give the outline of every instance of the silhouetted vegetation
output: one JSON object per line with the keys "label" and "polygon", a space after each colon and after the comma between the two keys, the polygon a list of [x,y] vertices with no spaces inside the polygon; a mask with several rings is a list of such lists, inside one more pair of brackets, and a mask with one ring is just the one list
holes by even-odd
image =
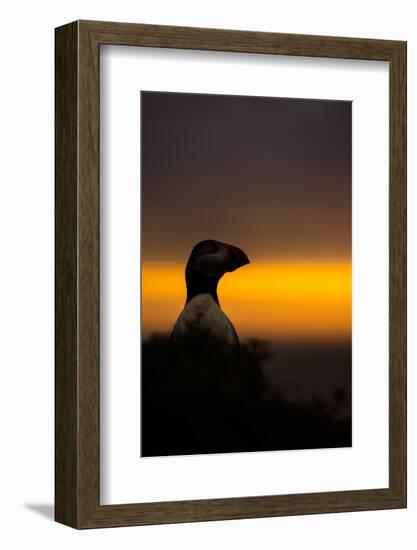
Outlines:
{"label": "silhouetted vegetation", "polygon": [[281,392],[269,392],[262,367],[270,357],[270,351],[267,343],[257,339],[248,339],[242,343],[239,355],[231,355],[225,350],[223,354],[219,354],[219,346],[206,344],[210,340],[201,336],[180,346],[171,344],[168,334],[155,334],[142,344],[142,456],[152,456],[273,450],[342,447],[351,446],[351,419],[338,417],[337,410],[348,397],[343,389],[336,388],[331,399],[327,401],[317,398],[297,402],[291,401]]}

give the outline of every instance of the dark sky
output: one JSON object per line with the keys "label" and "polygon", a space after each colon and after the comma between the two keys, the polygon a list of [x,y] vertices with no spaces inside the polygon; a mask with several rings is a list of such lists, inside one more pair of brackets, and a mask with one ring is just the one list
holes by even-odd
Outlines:
{"label": "dark sky", "polygon": [[204,239],[211,238],[240,245],[253,259],[337,258],[350,260],[351,234],[351,102],[339,101],[149,92],[141,92],[142,132],[142,261],[185,262],[194,243]]}

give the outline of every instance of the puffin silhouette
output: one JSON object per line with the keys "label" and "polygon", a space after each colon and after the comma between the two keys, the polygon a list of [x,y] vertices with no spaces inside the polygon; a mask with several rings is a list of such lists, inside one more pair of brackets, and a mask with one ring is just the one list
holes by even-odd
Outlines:
{"label": "puffin silhouette", "polygon": [[185,277],[187,292],[186,303],[174,326],[171,336],[171,341],[189,354],[198,355],[206,360],[219,359],[238,354],[240,349],[239,341],[235,328],[229,319],[221,309],[217,292],[218,283],[225,273],[234,271],[250,262],[246,254],[236,246],[215,240],[204,240],[194,246],[186,266]]}

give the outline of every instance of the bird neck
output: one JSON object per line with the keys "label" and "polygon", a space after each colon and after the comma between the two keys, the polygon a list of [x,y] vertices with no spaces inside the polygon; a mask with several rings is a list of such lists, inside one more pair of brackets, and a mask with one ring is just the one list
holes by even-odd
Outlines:
{"label": "bird neck", "polygon": [[217,293],[217,289],[219,278],[207,276],[194,269],[187,269],[186,271],[187,303],[196,296],[200,294],[207,294],[211,295],[215,302],[219,305],[219,301]]}

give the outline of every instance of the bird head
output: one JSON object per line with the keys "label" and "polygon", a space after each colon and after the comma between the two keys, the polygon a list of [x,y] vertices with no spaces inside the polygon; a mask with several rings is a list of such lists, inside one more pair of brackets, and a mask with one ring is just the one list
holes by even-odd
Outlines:
{"label": "bird head", "polygon": [[246,254],[239,248],[233,245],[214,240],[204,240],[194,246],[187,264],[186,271],[186,275],[191,273],[192,271],[197,272],[206,277],[213,278],[218,280],[227,272],[231,272],[245,265],[250,263]]}

